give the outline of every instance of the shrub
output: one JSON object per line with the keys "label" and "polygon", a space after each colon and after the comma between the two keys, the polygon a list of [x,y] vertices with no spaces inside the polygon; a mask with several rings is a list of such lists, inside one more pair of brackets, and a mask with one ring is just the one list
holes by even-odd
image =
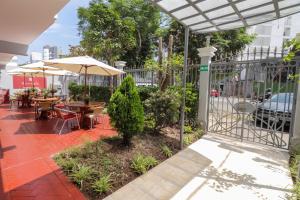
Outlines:
{"label": "shrub", "polygon": [[105,175],[107,176],[104,176],[97,180],[95,182],[92,186],[95,192],[102,194],[100,193],[104,193],[108,192],[111,188],[112,187],[110,183],[110,175]]}
{"label": "shrub", "polygon": [[90,85],[90,91],[91,101],[99,101],[108,103],[110,99],[111,95],[111,92],[109,87],[100,86],[96,86],[92,85],[91,87]]}
{"label": "shrub", "polygon": [[154,126],[156,130],[158,130],[162,128],[167,126],[172,125],[177,122],[178,122],[180,109],[180,96],[178,92],[176,91],[167,89],[166,91],[162,92],[163,91],[158,91],[154,93],[151,94],[149,100],[148,98],[145,102],[147,117],[152,118],[154,121]]}
{"label": "shrub", "polygon": [[[194,84],[188,83],[187,82],[186,88],[186,92],[185,107],[186,117],[189,122],[192,123],[195,121],[197,115],[198,103],[198,99],[199,93],[197,89]],[[176,91],[180,93],[180,98],[182,98],[182,87],[180,86],[172,86],[171,88],[170,86],[170,90]]]}
{"label": "shrub", "polygon": [[74,170],[72,174],[70,176],[75,183],[79,185],[82,189],[83,181],[90,179],[92,174],[92,171],[90,167],[83,166],[79,166],[77,170]]}
{"label": "shrub", "polygon": [[[90,91],[90,101],[100,101],[109,102],[109,100],[111,96],[110,88],[108,87],[102,86],[98,86],[92,85],[89,87]],[[83,100],[83,96],[82,95],[84,91],[84,85],[78,85],[77,83],[73,82],[71,82],[68,87],[70,94],[71,98],[76,101]]]}
{"label": "shrub", "polygon": [[174,154],[173,153],[171,149],[166,145],[165,144],[161,146],[161,149],[164,155],[169,158],[170,157]]}
{"label": "shrub", "polygon": [[157,92],[159,88],[154,86],[141,86],[137,87],[138,89],[139,95],[142,102],[143,102],[149,98],[151,93]]}
{"label": "shrub", "polygon": [[77,83],[73,82],[71,82],[68,87],[71,98],[76,101],[81,100],[82,100],[81,98],[84,91],[84,86],[82,85],[78,85]]}
{"label": "shrub", "polygon": [[184,126],[184,132],[185,134],[189,134],[193,132],[193,131],[192,127],[188,125],[189,126]]}
{"label": "shrub", "polygon": [[192,121],[194,122],[196,118],[198,109],[198,99],[199,93],[197,89],[193,84],[189,83],[188,83],[186,87],[186,108],[185,110],[187,118],[188,121]]}
{"label": "shrub", "polygon": [[150,156],[144,156],[140,154],[135,156],[134,157],[132,161],[131,166],[131,167],[135,172],[139,174],[143,174],[147,172],[148,170],[156,165],[157,165],[158,162],[154,157]]}
{"label": "shrub", "polygon": [[108,109],[108,111],[111,121],[114,126],[123,137],[123,141],[125,145],[129,145],[131,139],[134,135],[143,131],[144,125],[144,110],[133,79],[129,74],[123,81],[111,97]]}

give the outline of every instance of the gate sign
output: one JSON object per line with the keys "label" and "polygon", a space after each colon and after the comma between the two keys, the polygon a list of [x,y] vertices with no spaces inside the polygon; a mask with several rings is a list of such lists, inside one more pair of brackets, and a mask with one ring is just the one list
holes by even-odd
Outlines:
{"label": "gate sign", "polygon": [[45,88],[45,82],[47,85],[45,78],[41,77],[27,77],[14,75],[13,78],[13,88],[16,89],[32,88],[34,86],[36,88],[42,89]]}
{"label": "gate sign", "polygon": [[200,71],[204,72],[208,72],[208,65],[200,65]]}

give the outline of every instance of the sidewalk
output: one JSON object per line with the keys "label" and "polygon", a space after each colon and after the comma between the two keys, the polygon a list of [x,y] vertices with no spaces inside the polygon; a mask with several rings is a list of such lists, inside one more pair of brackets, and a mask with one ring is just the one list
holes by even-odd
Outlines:
{"label": "sidewalk", "polygon": [[238,141],[232,138],[225,138],[215,135],[206,135],[188,148],[162,163],[144,175],[136,179],[116,192],[106,198],[106,200],[165,200],[169,199],[176,200],[236,200],[234,199],[253,200],[257,199],[266,200],[279,200],[286,199],[292,186],[292,182],[289,171],[288,164],[289,155],[286,151],[279,149],[266,146]]}

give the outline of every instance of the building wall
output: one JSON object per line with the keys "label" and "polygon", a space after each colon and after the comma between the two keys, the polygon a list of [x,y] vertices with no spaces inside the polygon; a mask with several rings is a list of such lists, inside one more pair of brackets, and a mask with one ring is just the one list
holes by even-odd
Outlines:
{"label": "building wall", "polygon": [[293,15],[273,21],[258,25],[253,26],[249,28],[248,28],[247,32],[252,34],[256,34],[256,38],[254,42],[248,47],[253,48],[255,47],[258,48],[264,47],[262,48],[267,48],[270,46],[271,49],[278,48],[278,50],[281,48],[284,41],[294,38],[296,35],[296,33],[300,33],[300,23],[299,21],[300,17],[300,13]]}

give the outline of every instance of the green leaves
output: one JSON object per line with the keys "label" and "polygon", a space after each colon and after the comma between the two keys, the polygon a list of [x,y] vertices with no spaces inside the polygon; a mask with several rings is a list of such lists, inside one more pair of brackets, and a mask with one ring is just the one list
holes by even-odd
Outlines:
{"label": "green leaves", "polygon": [[157,165],[158,163],[158,162],[154,157],[150,156],[146,156],[139,154],[133,158],[131,165],[131,168],[134,169],[135,172],[139,174],[143,174],[145,173],[151,168]]}
{"label": "green leaves", "polygon": [[121,84],[111,97],[108,109],[108,112],[110,116],[112,124],[114,124],[114,126],[123,137],[124,144],[129,145],[131,139],[134,135],[142,132],[144,127],[144,111],[139,95],[132,76],[128,75],[122,82]]}
{"label": "green leaves", "polygon": [[78,22],[79,31],[83,38],[81,45],[87,50],[88,54],[94,57],[108,60],[111,66],[115,60],[121,59],[127,62],[129,66],[136,66],[144,63],[144,61],[152,52],[153,39],[151,39],[154,34],[159,27],[159,21],[160,17],[158,9],[149,2],[141,0],[119,0],[99,1],[91,1],[89,8],[81,8],[78,10],[79,24]]}
{"label": "green leaves", "polygon": [[112,186],[111,184],[110,175],[105,175],[107,176],[102,176],[100,179],[96,180],[94,184],[93,183],[92,187],[94,190],[96,192],[102,194],[100,193],[105,193],[109,191],[109,189],[110,191]]}
{"label": "green leaves", "polygon": [[286,42],[285,47],[287,49],[289,49],[289,53],[285,56],[284,57],[284,61],[288,62],[292,60],[295,56],[297,51],[298,53],[300,50],[300,41],[297,41],[295,38]]}

